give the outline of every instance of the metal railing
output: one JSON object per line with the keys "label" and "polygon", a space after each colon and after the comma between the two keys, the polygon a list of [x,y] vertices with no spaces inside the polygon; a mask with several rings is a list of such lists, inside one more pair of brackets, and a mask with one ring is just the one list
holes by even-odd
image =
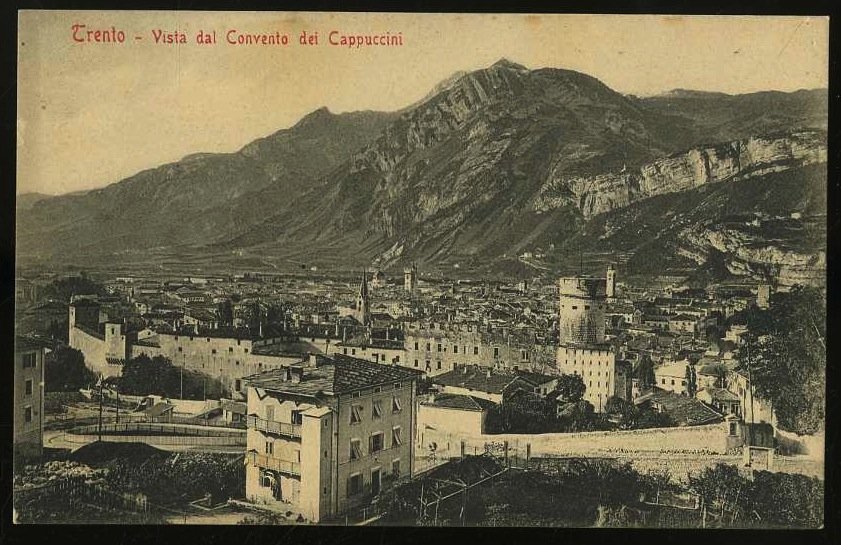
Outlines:
{"label": "metal railing", "polygon": [[247,424],[249,428],[253,428],[265,432],[295,438],[301,438],[301,425],[273,421],[264,419],[249,415],[247,418]]}
{"label": "metal railing", "polygon": [[280,459],[255,452],[247,452],[247,460],[253,465],[263,468],[272,470],[294,476],[300,476],[301,472],[300,463]]}

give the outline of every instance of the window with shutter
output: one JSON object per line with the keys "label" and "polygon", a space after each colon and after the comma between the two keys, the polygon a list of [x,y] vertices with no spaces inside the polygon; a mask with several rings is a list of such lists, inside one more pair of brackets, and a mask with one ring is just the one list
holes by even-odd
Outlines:
{"label": "window with shutter", "polygon": [[401,429],[399,426],[393,428],[392,433],[392,447],[397,447],[402,445]]}
{"label": "window with shutter", "polygon": [[401,404],[399,398],[395,397],[393,397],[392,410],[395,413],[400,412],[401,410]]}
{"label": "window with shutter", "polygon": [[352,439],[350,443],[350,460],[356,460],[361,459],[362,455],[361,448],[361,441],[357,439]]}
{"label": "window with shutter", "polygon": [[351,408],[351,413],[350,424],[357,424],[361,422],[361,413],[362,407],[358,405],[353,405]]}
{"label": "window with shutter", "polygon": [[381,400],[375,400],[372,405],[372,417],[376,419],[377,418],[381,418],[382,414]]}

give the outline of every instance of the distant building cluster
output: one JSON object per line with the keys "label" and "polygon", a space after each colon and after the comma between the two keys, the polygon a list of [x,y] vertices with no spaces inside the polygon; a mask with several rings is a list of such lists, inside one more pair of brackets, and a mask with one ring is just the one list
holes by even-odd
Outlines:
{"label": "distant building cluster", "polygon": [[[612,398],[667,414],[680,426],[723,422],[775,423],[773,406],[753,393],[749,375],[738,363],[738,350],[748,329],[729,318],[752,305],[770,307],[772,286],[718,285],[709,290],[674,288],[682,279],[659,277],[660,285],[641,287],[621,282],[615,264],[609,265],[604,276],[575,275],[544,284],[537,280],[511,283],[423,278],[414,263],[393,281],[381,270],[340,280],[293,278],[257,273],[223,277],[191,277],[178,280],[127,276],[105,281],[106,294],[75,294],[69,302],[33,299],[21,314],[32,330],[52,331],[64,323],[68,345],[81,351],[89,368],[102,377],[118,377],[129,359],[162,356],[175,366],[213,379],[222,386],[216,405],[185,400],[153,400],[146,409],[153,421],[168,421],[175,407],[198,403],[203,411],[218,411],[228,424],[247,427],[246,494],[248,501],[278,509],[291,504],[310,521],[330,520],[362,505],[416,470],[415,449],[435,448],[435,437],[478,437],[485,433],[488,413],[517,396],[533,396],[556,406],[559,416],[570,404],[558,387],[564,374],[581,378],[584,399],[596,413],[605,413]],[[15,346],[15,445],[37,451],[42,443],[44,345],[22,337]],[[28,287],[17,296],[31,299],[40,288]],[[427,393],[418,394],[418,382],[425,381]],[[731,426],[730,442],[740,433]]]}

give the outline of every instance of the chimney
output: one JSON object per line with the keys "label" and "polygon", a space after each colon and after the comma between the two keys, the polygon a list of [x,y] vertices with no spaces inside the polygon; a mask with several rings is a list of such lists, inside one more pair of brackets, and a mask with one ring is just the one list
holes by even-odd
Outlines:
{"label": "chimney", "polygon": [[491,378],[492,372],[490,368],[489,368],[486,373],[486,377],[489,379]]}
{"label": "chimney", "polygon": [[289,371],[292,384],[293,383],[300,383],[303,378],[304,371],[303,367],[297,366],[290,366]]}
{"label": "chimney", "polygon": [[314,368],[317,367],[318,363],[318,357],[316,353],[310,353],[309,356],[308,362],[310,367]]}

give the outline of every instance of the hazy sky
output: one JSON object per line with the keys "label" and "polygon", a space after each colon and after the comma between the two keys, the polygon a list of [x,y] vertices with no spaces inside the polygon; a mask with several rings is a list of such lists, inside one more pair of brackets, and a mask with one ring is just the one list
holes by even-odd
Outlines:
{"label": "hazy sky", "polygon": [[[34,191],[55,194],[103,186],[145,169],[176,160],[194,152],[233,152],[252,140],[290,126],[307,113],[325,105],[334,113],[358,110],[397,110],[425,96],[434,85],[456,71],[483,68],[504,57],[531,68],[562,67],[589,73],[619,92],[648,95],[676,88],[721,91],[729,93],[826,87],[828,78],[828,18],[675,16],[334,14],[219,12],[96,12],[24,11],[19,14],[18,117],[18,193]],[[325,43],[332,29],[345,34],[402,33],[403,46],[350,49]],[[237,46],[226,44],[225,35],[231,28],[241,33],[288,33],[288,46]],[[85,30],[116,28],[125,32],[125,44],[75,43],[72,30],[74,23],[87,25]],[[184,31],[187,45],[155,45],[152,30]],[[319,31],[320,46],[298,46],[301,30]],[[196,45],[195,36],[199,30],[216,31],[217,45]]]}

